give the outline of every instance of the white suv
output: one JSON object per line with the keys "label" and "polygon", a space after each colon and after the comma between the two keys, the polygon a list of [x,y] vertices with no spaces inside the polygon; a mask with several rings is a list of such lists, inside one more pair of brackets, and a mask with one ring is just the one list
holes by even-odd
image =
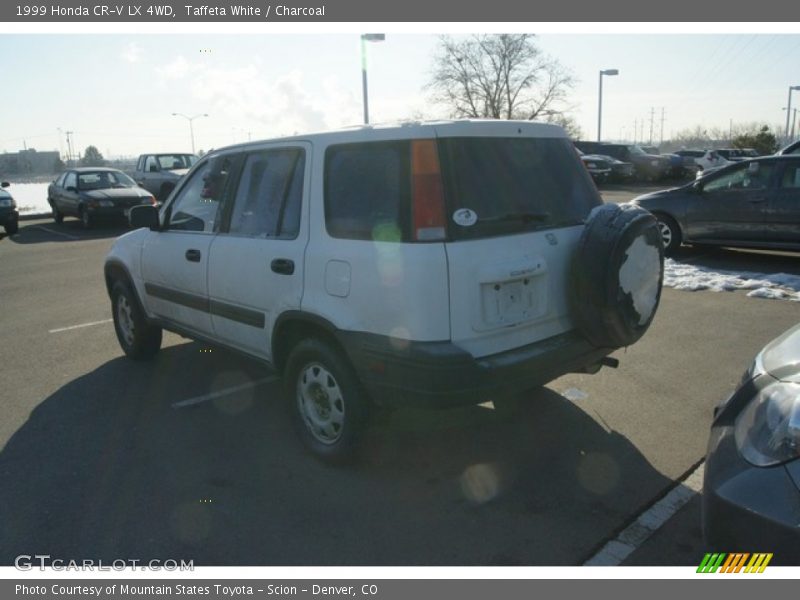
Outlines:
{"label": "white suv", "polygon": [[507,121],[456,121],[359,128],[237,145],[212,152],[196,164],[161,207],[135,207],[130,222],[139,229],[118,238],[106,260],[105,273],[118,338],[125,353],[133,359],[151,358],[160,348],[162,328],[235,349],[268,362],[284,375],[286,394],[301,437],[318,456],[333,461],[350,456],[373,404],[441,407],[483,402],[544,384],[570,371],[592,372],[615,361],[607,357],[614,349],[635,342],[649,326],[660,298],[664,253],[654,217],[635,206],[604,205],[563,129],[547,124]]}

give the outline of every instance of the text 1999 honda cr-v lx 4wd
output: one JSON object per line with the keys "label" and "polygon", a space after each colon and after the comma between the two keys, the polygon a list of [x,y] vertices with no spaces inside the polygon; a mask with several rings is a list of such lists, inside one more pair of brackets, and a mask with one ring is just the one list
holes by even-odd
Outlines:
{"label": "text 1999 honda cr-v lx 4wd", "polygon": [[457,121],[360,128],[237,145],[210,153],[192,168],[162,207],[135,207],[130,222],[139,229],[119,238],[106,259],[105,274],[117,335],[124,352],[133,359],[151,358],[160,348],[162,328],[229,347],[267,361],[283,374],[289,405],[303,440],[320,457],[333,461],[351,454],[372,404],[442,407],[480,402],[544,384],[570,371],[597,371],[614,349],[634,343],[650,325],[659,302],[663,272],[663,248],[654,217],[635,206],[604,205],[563,129],[551,125],[510,121]]}

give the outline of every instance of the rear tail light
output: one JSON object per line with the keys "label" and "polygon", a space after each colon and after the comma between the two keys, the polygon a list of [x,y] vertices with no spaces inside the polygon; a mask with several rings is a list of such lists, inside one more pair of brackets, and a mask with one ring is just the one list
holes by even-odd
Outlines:
{"label": "rear tail light", "polygon": [[414,140],[412,144],[412,217],[413,229],[412,236],[415,241],[440,241],[445,239],[446,229],[444,197],[441,173],[435,140]]}

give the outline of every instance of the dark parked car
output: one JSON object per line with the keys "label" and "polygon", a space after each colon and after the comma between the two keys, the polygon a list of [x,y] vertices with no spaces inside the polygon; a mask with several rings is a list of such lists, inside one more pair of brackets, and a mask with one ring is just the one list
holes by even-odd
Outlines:
{"label": "dark parked car", "polygon": [[85,228],[89,228],[99,218],[126,218],[131,207],[143,204],[157,204],[154,196],[137,185],[128,175],[116,169],[95,167],[86,167],[67,170],[48,186],[48,202],[51,207],[54,220],[60,224],[65,216],[74,216],[79,218]]}
{"label": "dark parked car", "polygon": [[731,164],[690,184],[637,197],[632,201],[657,216],[666,252],[673,252],[682,242],[745,247],[800,250],[800,156],[771,156]]}
{"label": "dark parked car", "polygon": [[671,167],[670,159],[662,156],[647,154],[637,145],[614,144],[597,142],[578,141],[574,144],[582,151],[589,154],[607,155],[624,162],[632,163],[636,170],[636,179],[652,181],[663,179],[669,174]]}
{"label": "dark parked car", "polygon": [[[0,223],[4,228],[5,232],[10,236],[18,232],[18,222],[19,216],[16,203],[11,194],[4,189],[0,189]],[[9,182],[2,182],[0,188],[6,188],[10,186]]]}
{"label": "dark parked car", "polygon": [[775,554],[773,562],[796,565],[800,559],[800,408],[800,324],[765,346],[745,373],[737,390],[715,409],[705,465],[702,507],[704,538],[713,550],[728,551],[766,552]]}
{"label": "dark parked car", "polygon": [[611,166],[610,162],[603,157],[595,155],[584,154],[583,152],[578,149],[577,151],[584,165],[594,181],[597,182],[603,182],[608,180],[612,172]]}
{"label": "dark parked car", "polygon": [[632,179],[635,177],[636,171],[635,166],[631,163],[622,161],[610,156],[602,155],[597,155],[608,160],[611,167],[611,173],[609,177],[611,181],[618,182],[627,181]]}

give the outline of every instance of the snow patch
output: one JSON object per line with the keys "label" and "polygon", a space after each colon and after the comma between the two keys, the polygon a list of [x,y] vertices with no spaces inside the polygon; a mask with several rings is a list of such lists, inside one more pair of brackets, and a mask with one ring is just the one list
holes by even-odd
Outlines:
{"label": "snow patch", "polygon": [[47,190],[50,183],[13,183],[8,187],[4,189],[15,199],[20,214],[50,213],[51,209],[47,201]]}
{"label": "snow patch", "polygon": [[689,291],[709,290],[716,292],[742,290],[749,290],[747,297],[800,301],[800,276],[785,273],[767,274],[743,271],[715,270],[677,262],[671,259],[666,259],[665,264],[664,285],[678,290]]}
{"label": "snow patch", "polygon": [[572,387],[565,390],[562,394],[563,397],[573,402],[577,402],[586,400],[589,398],[589,394],[577,388]]}

